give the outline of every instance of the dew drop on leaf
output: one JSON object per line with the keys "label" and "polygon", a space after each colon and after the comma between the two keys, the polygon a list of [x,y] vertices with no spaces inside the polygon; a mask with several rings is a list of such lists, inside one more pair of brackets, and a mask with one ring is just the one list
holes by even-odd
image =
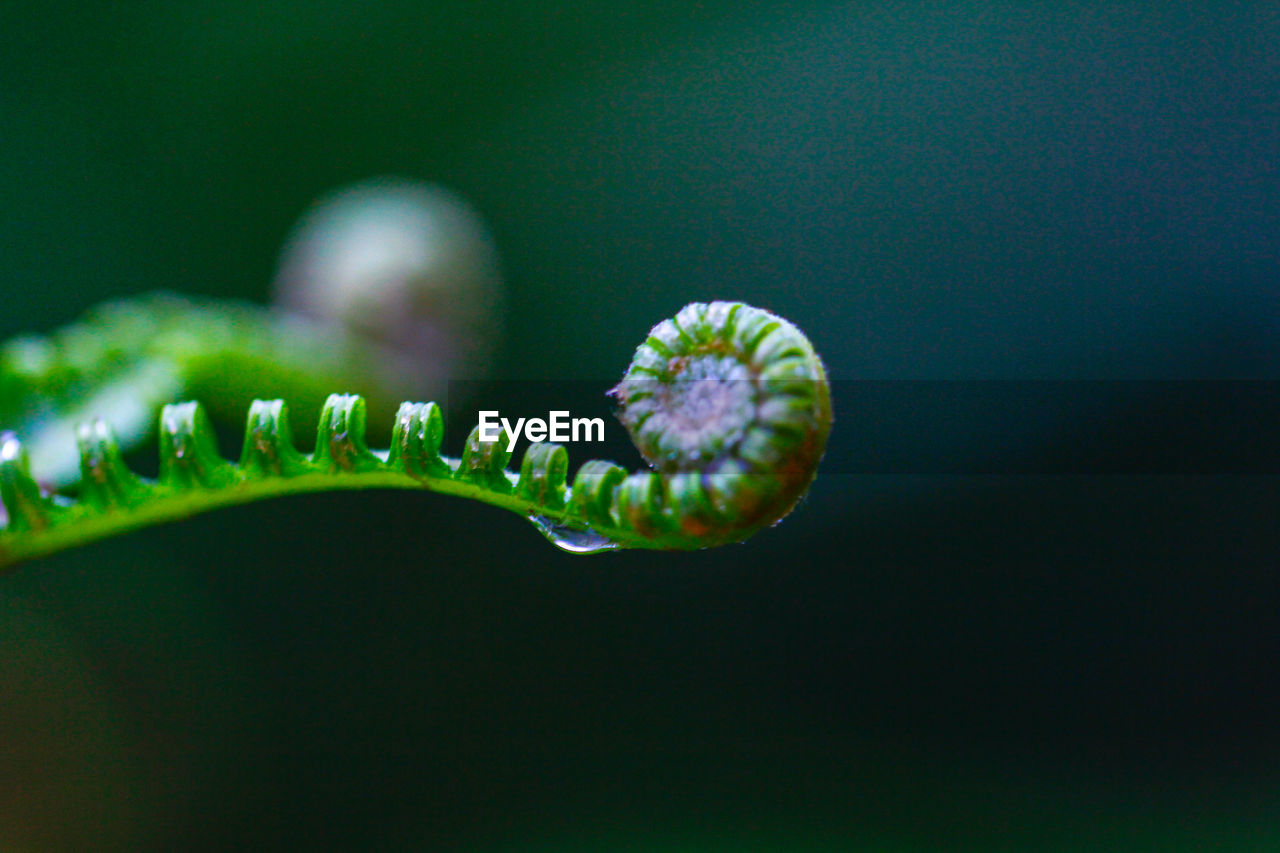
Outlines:
{"label": "dew drop on leaf", "polygon": [[617,542],[594,531],[570,527],[546,517],[530,514],[529,520],[548,540],[562,550],[576,554],[594,554],[617,549],[621,546]]}

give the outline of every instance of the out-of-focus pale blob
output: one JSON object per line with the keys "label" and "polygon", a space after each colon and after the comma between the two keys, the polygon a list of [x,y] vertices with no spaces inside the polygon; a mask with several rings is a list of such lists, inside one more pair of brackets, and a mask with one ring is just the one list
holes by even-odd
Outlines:
{"label": "out-of-focus pale blob", "polygon": [[336,323],[386,350],[387,382],[404,396],[437,397],[443,392],[446,379],[484,376],[500,330],[502,291],[500,265],[494,242],[484,222],[467,202],[439,186],[396,179],[379,179],[354,185],[320,200],[298,224],[283,250],[275,284],[275,301],[287,310]]}

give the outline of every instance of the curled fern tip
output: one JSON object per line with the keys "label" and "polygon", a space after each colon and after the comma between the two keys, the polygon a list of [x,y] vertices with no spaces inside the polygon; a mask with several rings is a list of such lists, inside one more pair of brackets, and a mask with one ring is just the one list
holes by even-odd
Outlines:
{"label": "curled fern tip", "polygon": [[654,472],[630,475],[622,488],[629,521],[639,529],[689,538],[693,547],[739,540],[787,515],[809,488],[824,450],[832,419],[825,368],[805,335],[790,322],[769,312],[737,302],[690,303],[673,318],[656,325],[638,349],[622,381],[613,391],[620,403],[619,417]]}

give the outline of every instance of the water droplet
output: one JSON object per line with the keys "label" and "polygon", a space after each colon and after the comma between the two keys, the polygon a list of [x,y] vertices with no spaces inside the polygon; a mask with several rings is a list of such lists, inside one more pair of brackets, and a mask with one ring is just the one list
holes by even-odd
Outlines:
{"label": "water droplet", "polygon": [[567,552],[577,554],[593,554],[620,548],[619,543],[594,531],[570,527],[551,519],[536,515],[529,515],[529,520],[547,539],[559,548]]}
{"label": "water droplet", "polygon": [[0,462],[12,462],[18,460],[21,456],[22,448],[17,436],[12,432],[6,431],[0,434]]}

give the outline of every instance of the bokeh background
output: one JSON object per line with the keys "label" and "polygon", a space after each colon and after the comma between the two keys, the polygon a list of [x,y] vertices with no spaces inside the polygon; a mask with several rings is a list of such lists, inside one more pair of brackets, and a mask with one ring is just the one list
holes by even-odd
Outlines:
{"label": "bokeh background", "polygon": [[[0,579],[0,849],[915,850],[1280,849],[1280,579],[1280,484],[1274,476],[867,476],[829,471],[791,519],[742,546],[691,554],[628,553],[580,559],[553,550],[520,518],[423,493],[377,493],[296,498],[229,510],[42,560]],[[281,243],[314,198],[377,174],[440,182],[471,200],[493,226],[507,278],[506,333],[494,376],[613,381],[648,326],[692,300],[733,297],[781,312],[807,331],[837,379],[1276,379],[1280,370],[1280,15],[1273,4],[767,3],[192,2],[8,4],[0,9],[0,334],[55,328],[104,298],[161,288],[266,301]],[[1026,432],[922,438],[965,447],[1072,446],[1072,423],[1045,432],[1029,418]],[[1128,417],[1115,436],[1140,448],[1162,424]]]}

